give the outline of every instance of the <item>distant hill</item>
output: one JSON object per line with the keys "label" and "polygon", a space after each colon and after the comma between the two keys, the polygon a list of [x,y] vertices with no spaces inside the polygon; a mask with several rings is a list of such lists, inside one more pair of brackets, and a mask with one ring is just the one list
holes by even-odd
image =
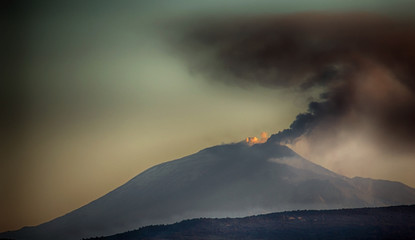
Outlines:
{"label": "distant hill", "polygon": [[155,166],[143,172],[115,190],[88,204],[61,217],[35,227],[26,227],[17,231],[1,233],[0,238],[13,238],[19,240],[66,240],[79,239],[94,236],[104,236],[126,231],[144,226],[159,224],[168,224],[187,219],[206,217],[222,218],[227,217],[241,217],[282,211],[308,209],[330,209],[386,206],[415,204],[415,189],[398,182],[360,178],[348,178],[330,171],[303,158],[285,146],[265,143],[251,146],[244,143],[238,143],[211,147],[189,156]]}
{"label": "distant hill", "polygon": [[295,240],[301,239],[314,240],[337,240],[378,239],[415,240],[415,205],[405,206],[332,210],[310,210],[283,212],[242,218],[230,218],[214,219],[210,218],[187,220],[175,224],[167,225],[149,226],[137,230],[111,236],[89,239],[114,240],[137,240],[141,239],[152,240],[172,239],[207,240],[231,239],[246,240],[262,239]]}

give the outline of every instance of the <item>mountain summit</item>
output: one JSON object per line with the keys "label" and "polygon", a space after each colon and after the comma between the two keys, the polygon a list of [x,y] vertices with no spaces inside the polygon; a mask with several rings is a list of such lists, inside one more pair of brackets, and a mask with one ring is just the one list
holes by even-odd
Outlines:
{"label": "mountain summit", "polygon": [[250,145],[243,143],[237,143],[208,148],[187,157],[157,165],[143,172],[115,190],[88,204],[61,217],[35,227],[26,227],[17,231],[0,234],[0,238],[31,239],[79,239],[89,237],[108,235],[135,229],[145,225],[171,223],[185,219],[203,217],[238,217],[280,211],[303,209],[324,209],[383,206],[409,204],[415,204],[415,189],[398,182],[360,178],[348,178],[330,171],[303,158],[287,147],[269,143]]}

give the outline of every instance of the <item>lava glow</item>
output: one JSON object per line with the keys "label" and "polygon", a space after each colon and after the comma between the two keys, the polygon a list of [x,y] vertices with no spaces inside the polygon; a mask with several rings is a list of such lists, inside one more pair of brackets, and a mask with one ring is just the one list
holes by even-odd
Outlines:
{"label": "lava glow", "polygon": [[253,137],[247,137],[245,141],[250,145],[261,143],[265,143],[266,142],[268,138],[268,134],[265,132],[261,132],[260,137],[261,138]]}

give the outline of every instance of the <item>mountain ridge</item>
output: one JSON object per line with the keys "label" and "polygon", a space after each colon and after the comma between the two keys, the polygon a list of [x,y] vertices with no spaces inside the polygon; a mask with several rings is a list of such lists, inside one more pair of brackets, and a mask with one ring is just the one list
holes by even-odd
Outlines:
{"label": "mountain ridge", "polygon": [[211,147],[185,157],[151,167],[116,189],[84,206],[56,219],[34,227],[28,227],[17,231],[2,233],[0,237],[12,237],[18,239],[77,239],[93,236],[110,235],[148,225],[173,223],[185,219],[201,217],[239,217],[286,210],[309,209],[331,209],[349,207],[368,207],[409,204],[415,204],[415,190],[401,183],[357,178],[353,180],[328,170],[303,158],[287,147],[269,143],[250,145],[243,143],[236,143]]}
{"label": "mountain ridge", "polygon": [[85,240],[130,240],[145,239],[149,240],[170,239],[278,239],[286,240],[301,239],[365,239],[415,239],[415,205],[372,208],[361,208],[326,210],[309,210],[289,211],[237,218],[204,218],[184,220],[175,224],[148,226],[139,229],[104,237],[93,237]]}

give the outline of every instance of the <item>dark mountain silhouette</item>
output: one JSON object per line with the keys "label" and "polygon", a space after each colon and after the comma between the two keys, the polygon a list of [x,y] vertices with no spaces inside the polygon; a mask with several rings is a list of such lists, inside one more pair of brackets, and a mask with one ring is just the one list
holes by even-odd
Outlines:
{"label": "dark mountain silhouette", "polygon": [[239,217],[281,211],[303,209],[325,209],[405,205],[415,203],[415,190],[401,183],[388,181],[359,178],[348,178],[337,174],[304,159],[287,147],[269,143],[250,146],[244,143],[239,143],[211,147],[186,157],[155,166],[138,175],[122,186],[94,201],[61,217],[35,227],[26,227],[17,231],[0,234],[0,238],[30,239],[79,239],[94,236],[104,236],[126,231],[148,225],[172,223],[186,219],[204,217]]}
{"label": "dark mountain silhouette", "polygon": [[291,240],[303,239],[312,240],[329,240],[336,239],[341,240],[360,239],[371,240],[388,239],[411,240],[415,239],[415,205],[410,206],[403,206],[376,208],[344,209],[338,210],[308,210],[276,213],[242,218],[202,219],[187,220],[170,225],[161,225],[144,227],[138,230],[128,232],[106,237],[98,237],[90,239],[111,240],[136,240],[143,239],[150,240],[173,239],[187,239],[191,240],[208,239],[234,239],[255,240],[260,239],[264,240],[268,239]]}

